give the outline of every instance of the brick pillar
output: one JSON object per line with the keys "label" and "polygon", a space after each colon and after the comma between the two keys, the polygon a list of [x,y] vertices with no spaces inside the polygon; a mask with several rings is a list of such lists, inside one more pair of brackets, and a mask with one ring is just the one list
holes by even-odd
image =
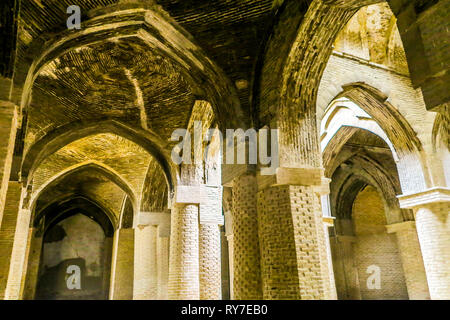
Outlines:
{"label": "brick pillar", "polygon": [[31,211],[27,209],[19,209],[17,219],[14,236],[14,242],[11,255],[11,261],[7,286],[5,294],[5,299],[12,300],[17,300],[21,298],[25,279],[26,268],[24,268],[27,262],[29,248],[32,229],[30,226]]}
{"label": "brick pillar", "polygon": [[276,178],[272,183],[265,182],[266,187],[261,187],[258,193],[258,210],[259,236],[261,244],[261,268],[264,299],[330,299],[330,272],[328,261],[319,191],[322,186],[322,170],[318,169],[284,168],[278,168]]}
{"label": "brick pillar", "polygon": [[446,300],[450,299],[450,220],[449,216],[450,208],[450,189],[446,188],[434,188],[423,192],[412,195],[404,196],[399,196],[401,208],[413,208],[415,213],[416,225],[418,237],[422,253],[431,299],[442,299]]}
{"label": "brick pillar", "polygon": [[138,300],[155,300],[157,297],[157,283],[158,285],[157,276],[157,227],[152,225],[139,225],[135,230],[135,257],[133,299]]}
{"label": "brick pillar", "polygon": [[221,263],[221,243],[220,226],[223,225],[222,206],[222,187],[214,186],[202,185],[202,197],[200,205],[199,220],[199,270],[200,300],[217,300],[221,299],[222,292]]}
{"label": "brick pillar", "polygon": [[336,286],[333,268],[333,265],[331,249],[329,231],[329,227],[333,227],[334,223],[333,218],[329,217],[323,217],[324,227],[325,242],[326,252],[326,258],[328,262],[329,282],[330,282],[329,289],[329,295],[328,299],[333,300],[337,300],[337,295]]}
{"label": "brick pillar", "polygon": [[345,236],[340,235],[331,238],[330,244],[332,248],[333,258],[333,267],[338,299],[343,300],[360,300],[361,296],[358,272],[355,263],[353,246],[356,241],[355,236]]}
{"label": "brick pillar", "polygon": [[230,300],[230,275],[229,258],[228,243],[226,235],[224,226],[220,226],[220,231],[221,253],[221,300]]}
{"label": "brick pillar", "polygon": [[157,299],[164,300],[168,300],[168,286],[169,264],[169,242],[170,226],[168,227],[161,225],[158,226],[157,249]]}
{"label": "brick pillar", "polygon": [[219,300],[221,297],[221,261],[220,257],[221,253],[220,246],[220,230],[218,224],[200,224],[199,231],[199,270],[200,292],[200,300]]}
{"label": "brick pillar", "polygon": [[18,108],[12,103],[5,101],[0,101],[0,177],[0,225],[1,225],[8,187],[13,156],[16,133],[18,125]]}
{"label": "brick pillar", "polygon": [[386,226],[388,233],[395,233],[399,249],[407,287],[409,299],[412,300],[421,300],[430,299],[430,296],[425,271],[421,250],[414,221],[407,221]]}
{"label": "brick pillar", "polygon": [[22,298],[25,300],[34,300],[35,294],[37,284],[39,268],[40,263],[43,240],[42,234],[38,234],[37,229],[33,228],[31,233],[29,245],[29,249],[27,265],[25,280]]}
{"label": "brick pillar", "polygon": [[257,185],[256,176],[250,173],[246,173],[238,177],[233,180],[232,199],[232,211],[233,233],[232,246],[233,294],[233,299],[240,300],[255,300],[262,299],[260,256],[260,249],[258,233],[257,192]]}
{"label": "brick pillar", "polygon": [[134,299],[167,299],[168,287],[169,261],[169,247],[170,225],[171,214],[167,212],[140,212],[137,217],[136,244],[135,284]]}
{"label": "brick pillar", "polygon": [[115,231],[114,238],[114,246],[112,266],[111,276],[110,297],[111,300],[131,300],[133,297],[134,261],[134,247],[135,237],[133,228],[122,228]]}
{"label": "brick pillar", "polygon": [[4,210],[0,228],[0,299],[4,299],[5,297],[12,256],[13,252],[14,240],[19,219],[19,213],[21,205],[22,183],[12,181],[8,183],[6,198],[7,200]]}
{"label": "brick pillar", "polygon": [[[175,300],[197,300],[200,298],[199,285],[199,204],[175,203],[172,208],[171,219],[170,253],[169,262],[168,298]],[[193,197],[195,195],[189,194]]]}

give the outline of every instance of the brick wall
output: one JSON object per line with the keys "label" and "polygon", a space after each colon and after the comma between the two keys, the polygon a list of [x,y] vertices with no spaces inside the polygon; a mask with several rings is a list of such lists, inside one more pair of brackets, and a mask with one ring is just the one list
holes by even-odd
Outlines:
{"label": "brick wall", "polygon": [[[355,262],[357,266],[360,283],[361,299],[408,299],[406,284],[401,262],[400,255],[395,236],[387,233],[385,229],[386,221],[383,202],[376,190],[372,187],[368,187],[356,196],[353,208],[353,217],[356,238],[355,251]],[[375,265],[380,268],[381,284],[381,289],[369,289],[367,285],[367,280],[370,275],[366,272],[370,265]]]}

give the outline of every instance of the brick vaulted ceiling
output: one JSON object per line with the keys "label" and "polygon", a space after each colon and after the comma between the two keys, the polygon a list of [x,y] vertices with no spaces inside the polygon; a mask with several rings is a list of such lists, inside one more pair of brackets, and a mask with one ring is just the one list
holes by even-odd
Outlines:
{"label": "brick vaulted ceiling", "polygon": [[[27,142],[28,146],[56,127],[69,123],[74,120],[112,118],[124,121],[133,126],[141,126],[154,132],[167,141],[173,129],[186,126],[193,104],[198,95],[195,85],[187,81],[168,58],[150,49],[140,38],[129,37],[92,43],[67,52],[45,65],[34,83],[31,101],[28,109]],[[202,49],[210,60],[220,67],[235,86],[243,112],[249,113],[252,78],[256,61],[274,13],[272,0],[201,1],[197,0],[159,0],[155,3],[161,6],[179,25],[192,35],[194,40]],[[67,9],[68,5],[79,5],[82,12],[82,22],[93,11],[130,1],[104,0],[22,0],[19,22],[18,59],[32,59],[32,46],[36,39],[50,40],[57,34],[66,30]],[[146,0],[141,3],[152,3]]]}

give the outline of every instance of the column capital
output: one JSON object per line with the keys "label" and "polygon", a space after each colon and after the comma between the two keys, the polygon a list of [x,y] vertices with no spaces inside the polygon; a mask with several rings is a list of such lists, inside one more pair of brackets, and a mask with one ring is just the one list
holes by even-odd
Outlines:
{"label": "column capital", "polygon": [[211,224],[224,225],[224,220],[222,214],[222,205],[221,201],[222,197],[222,186],[218,186],[201,184],[202,185],[191,185],[193,186],[180,185],[175,188],[174,204],[195,204],[199,205],[199,224]]}
{"label": "column capital", "polygon": [[424,191],[412,194],[402,195],[398,196],[400,207],[404,209],[411,209],[436,203],[450,202],[450,189],[443,187],[434,187],[436,188],[431,188]]}
{"label": "column capital", "polygon": [[416,229],[415,222],[416,221],[405,221],[403,222],[386,225],[387,234],[388,233],[399,233],[403,231],[414,230]]}
{"label": "column capital", "polygon": [[211,194],[217,194],[222,192],[222,186],[215,186],[203,184],[197,185],[179,185],[175,187],[175,190],[173,202],[175,204],[197,204],[201,205],[210,203],[212,199],[211,198]]}
{"label": "column capital", "polygon": [[157,226],[158,228],[158,233],[159,237],[168,237],[170,234],[171,221],[171,217],[170,213],[166,212],[139,212],[136,221],[136,227]]}
{"label": "column capital", "polygon": [[262,190],[270,186],[277,185],[287,185],[314,186],[316,192],[320,194],[330,194],[329,185],[330,179],[324,177],[324,168],[308,168],[280,167],[276,169],[276,174],[272,175],[262,175],[258,173],[257,177],[258,181],[258,189]]}

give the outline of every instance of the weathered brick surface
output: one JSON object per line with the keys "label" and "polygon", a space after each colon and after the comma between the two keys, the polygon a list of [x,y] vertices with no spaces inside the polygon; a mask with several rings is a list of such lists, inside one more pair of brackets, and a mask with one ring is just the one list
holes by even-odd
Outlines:
{"label": "weathered brick surface", "polygon": [[[13,249],[16,233],[16,229],[20,222],[19,217],[20,205],[22,190],[22,184],[18,182],[11,182],[8,184],[7,197],[6,196],[7,201],[4,210],[3,217],[0,228],[0,255],[3,259],[0,259],[0,297],[1,299],[5,298],[8,279],[13,256]],[[25,230],[25,235],[28,235],[28,230]],[[15,257],[21,260],[21,257],[17,256]]]}
{"label": "weathered brick surface", "polygon": [[261,249],[263,291],[265,299],[326,299],[331,297],[331,291],[329,277],[328,261],[319,199],[311,186],[291,186],[285,185],[270,187],[258,193],[258,218]]}
{"label": "weathered brick surface", "polygon": [[168,298],[181,300],[188,299],[198,300],[200,298],[199,283],[199,206],[196,204],[174,204],[171,215],[171,227],[170,248],[169,269],[168,292]]}
{"label": "weathered brick surface", "polygon": [[[355,248],[355,261],[359,275],[361,299],[408,299],[407,288],[401,262],[400,253],[395,236],[387,233],[385,229],[386,219],[382,200],[375,189],[371,187],[368,187],[358,194],[353,207],[353,216],[356,239]],[[381,280],[380,289],[372,289],[368,287],[367,280],[370,275],[366,271],[370,265],[374,265],[380,268],[380,278]]]}
{"label": "weathered brick surface", "polygon": [[4,101],[0,101],[0,177],[0,226],[1,224],[6,197],[11,168],[18,121],[17,109],[12,103]]}
{"label": "weathered brick surface", "polygon": [[256,177],[251,174],[246,174],[236,178],[233,182],[232,208],[233,234],[233,297],[238,300],[249,299],[262,299],[261,277],[260,256],[260,247],[258,233],[257,198],[256,197],[257,188]]}
{"label": "weathered brick surface", "polygon": [[129,300],[133,298],[134,260],[135,230],[130,228],[130,229],[117,229],[114,236],[114,246],[115,248],[113,256],[110,293],[110,299],[117,300]]}
{"label": "weathered brick surface", "polygon": [[395,233],[400,254],[409,298],[411,300],[421,300],[430,299],[430,297],[422,255],[414,220],[405,222],[387,226],[389,232]]}
{"label": "weathered brick surface", "polygon": [[157,254],[157,227],[150,225],[148,226],[138,226],[135,230],[135,257],[134,278],[133,299],[138,300],[155,300],[157,297],[157,287],[158,283],[157,266],[158,259]]}
{"label": "weathered brick surface", "polygon": [[169,264],[169,245],[170,241],[168,236],[158,236],[157,239],[157,299],[164,300],[168,300],[168,286]]}
{"label": "weathered brick surface", "polygon": [[450,221],[449,217],[450,208],[450,204],[445,202],[432,204],[416,209],[416,226],[426,272],[431,299],[450,299]]}
{"label": "weathered brick surface", "polygon": [[199,229],[199,270],[200,292],[200,300],[217,300],[221,299],[221,253],[220,232],[218,224],[200,224]]}

